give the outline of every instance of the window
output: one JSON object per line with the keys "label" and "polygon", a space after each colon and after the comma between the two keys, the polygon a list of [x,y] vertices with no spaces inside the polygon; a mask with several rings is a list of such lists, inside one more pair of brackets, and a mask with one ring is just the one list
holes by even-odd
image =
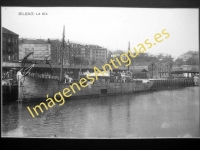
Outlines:
{"label": "window", "polygon": [[10,38],[8,38],[8,43],[10,43]]}
{"label": "window", "polygon": [[15,58],[13,59],[17,60],[17,53],[14,54]]}
{"label": "window", "polygon": [[3,37],[3,41],[6,41],[6,37],[4,35]]}

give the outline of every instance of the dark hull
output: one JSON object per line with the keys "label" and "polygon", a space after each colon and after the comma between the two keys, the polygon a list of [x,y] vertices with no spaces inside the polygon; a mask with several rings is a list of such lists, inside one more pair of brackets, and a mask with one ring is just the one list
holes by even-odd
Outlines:
{"label": "dark hull", "polygon": [[[141,81],[121,82],[96,82],[95,80],[94,84],[90,85],[86,87],[81,87],[80,85],[80,91],[75,85],[74,87],[75,93],[71,91],[72,96],[68,98],[84,98],[95,97],[111,95],[115,95],[122,94],[131,93],[148,90],[152,87],[153,83],[149,82],[145,83]],[[61,84],[56,80],[45,79],[39,78],[34,78],[29,76],[25,76],[21,81],[21,86],[19,83],[19,99],[21,99],[27,101],[45,101],[47,98],[47,96],[53,98],[54,94],[58,92],[59,92],[63,93],[63,89],[66,88],[70,88],[70,85],[65,84]]]}
{"label": "dark hull", "polygon": [[18,98],[18,85],[2,85],[2,96],[3,104],[10,103],[17,100]]}

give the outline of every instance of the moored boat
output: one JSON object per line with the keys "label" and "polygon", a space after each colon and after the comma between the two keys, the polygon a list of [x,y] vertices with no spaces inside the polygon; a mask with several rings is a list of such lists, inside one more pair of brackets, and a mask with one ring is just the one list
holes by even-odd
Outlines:
{"label": "moored boat", "polygon": [[[43,74],[32,73],[31,70],[34,66],[34,64],[30,66],[25,69],[24,67],[17,73],[18,85],[18,92],[19,100],[35,101],[40,100],[44,101],[44,99],[49,97],[53,97],[55,93],[61,92],[62,94],[67,88],[68,98],[76,98],[91,97],[121,94],[130,93],[141,91],[149,90],[154,83],[146,79],[145,81],[141,79],[137,80],[133,79],[132,77],[124,73],[123,72],[121,80],[116,80],[110,75],[110,71],[104,71],[104,75],[92,73],[87,74],[87,73],[79,75],[79,81],[71,81],[71,78],[67,75],[64,76],[69,81],[63,80],[63,55],[61,55],[61,61],[60,76],[53,75]],[[63,32],[62,49],[64,49],[64,34]],[[25,57],[24,61],[28,59],[27,58],[30,54]],[[25,64],[25,61],[22,63]]]}
{"label": "moored boat", "polygon": [[[129,93],[133,93],[133,92],[149,90],[153,84],[151,81],[147,80],[133,80],[125,82],[119,81],[121,82],[117,82],[116,80],[112,82],[110,76],[98,76],[98,80],[97,80],[92,83],[89,81],[84,85],[87,87],[84,87],[80,86],[80,83],[74,82],[70,84],[68,83],[60,83],[59,80],[54,79],[42,78],[37,78],[26,75],[28,76],[23,76],[21,82],[20,80],[19,89],[19,99],[31,101],[29,100],[39,100],[43,99],[43,100],[48,97],[53,97],[54,93],[61,92],[61,94],[66,87],[72,91],[68,93],[73,95],[69,97],[71,98],[80,98],[95,97],[109,95],[113,95]],[[96,77],[90,76],[91,79]]]}

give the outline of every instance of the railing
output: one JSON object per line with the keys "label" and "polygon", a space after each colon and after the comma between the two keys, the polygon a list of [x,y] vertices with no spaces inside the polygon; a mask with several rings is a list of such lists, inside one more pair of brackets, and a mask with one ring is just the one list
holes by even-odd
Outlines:
{"label": "railing", "polygon": [[59,76],[55,76],[47,74],[31,73],[28,73],[28,76],[35,78],[49,79],[54,80],[59,80]]}

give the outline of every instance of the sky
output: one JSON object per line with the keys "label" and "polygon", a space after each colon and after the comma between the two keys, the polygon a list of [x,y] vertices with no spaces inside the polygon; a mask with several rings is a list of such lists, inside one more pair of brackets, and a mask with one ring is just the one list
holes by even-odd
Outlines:
{"label": "sky", "polygon": [[[195,51],[199,51],[199,10],[194,8],[189,9],[179,8],[137,8],[115,7],[1,7],[2,26],[20,35],[19,38],[49,39],[62,39],[63,27],[65,24],[65,39],[71,42],[76,42],[82,44],[92,44],[101,46],[111,51],[119,50],[128,51],[128,43],[130,40],[130,48],[132,49],[147,39],[150,41],[154,41],[154,35],[158,33],[162,34],[162,30],[166,29],[165,31],[169,33],[169,37],[158,43],[151,48],[146,50],[146,52],[155,55],[160,53],[169,54],[173,57],[176,58],[182,54],[190,50]],[[19,15],[19,13],[24,13],[32,11],[33,15]],[[43,12],[47,15],[42,15]]]}

